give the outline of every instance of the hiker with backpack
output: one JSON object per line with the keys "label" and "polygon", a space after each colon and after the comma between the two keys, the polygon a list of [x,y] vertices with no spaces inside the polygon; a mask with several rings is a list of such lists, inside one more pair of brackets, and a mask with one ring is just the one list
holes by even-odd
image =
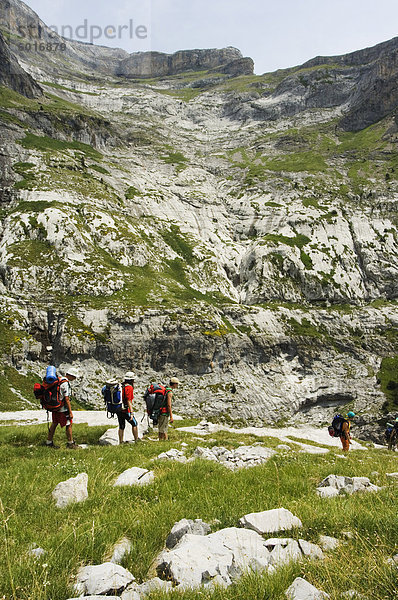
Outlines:
{"label": "hiker with backpack", "polygon": [[159,440],[167,440],[168,436],[167,432],[169,423],[173,423],[172,406],[172,402],[173,390],[177,388],[180,382],[176,377],[171,377],[169,386],[165,386],[158,384],[151,384],[147,389],[144,395],[144,399],[146,404],[147,415],[152,421],[154,426],[158,426],[158,432]]}
{"label": "hiker with backpack", "polygon": [[398,443],[398,416],[393,423],[389,423],[389,421],[386,425],[385,436],[385,438],[389,450],[394,450]]}
{"label": "hiker with backpack", "polygon": [[39,399],[43,408],[52,414],[52,422],[48,429],[48,436],[45,445],[50,448],[60,448],[52,442],[58,424],[61,428],[66,427],[67,449],[75,449],[79,447],[74,443],[72,431],[73,415],[71,404],[71,383],[77,379],[78,373],[75,369],[69,368],[66,373],[66,377],[64,378],[57,375],[55,367],[49,365],[44,378],[42,384],[35,384],[34,389],[34,396]]}
{"label": "hiker with backpack", "polygon": [[163,404],[160,408],[160,413],[158,423],[158,434],[159,440],[163,440],[163,441],[168,439],[168,425],[173,423],[172,405],[173,391],[178,388],[180,382],[177,377],[172,377],[169,382],[169,386],[166,386],[166,391]]}
{"label": "hiker with backpack", "polygon": [[133,414],[132,402],[134,398],[134,386],[135,374],[131,371],[126,373],[124,382],[121,384],[115,379],[111,379],[107,381],[102,389],[102,393],[105,402],[108,417],[111,418],[116,415],[118,419],[119,427],[118,432],[119,440],[119,444],[123,444],[124,432],[127,423],[131,425],[134,441],[138,441],[138,424]]}
{"label": "hiker with backpack", "polygon": [[345,417],[339,414],[335,416],[331,424],[328,428],[329,434],[333,437],[340,437],[342,448],[344,452],[348,452],[351,441],[351,436],[350,431],[351,427],[351,423],[350,419],[352,419],[355,417],[355,413],[353,411],[349,411]]}
{"label": "hiker with backpack", "polygon": [[134,388],[135,374],[130,371],[125,374],[124,382],[122,385],[122,401],[123,407],[117,414],[119,425],[119,444],[123,444],[124,432],[126,423],[131,424],[133,437],[135,442],[139,441],[138,432],[138,424],[133,414],[133,409],[132,402],[134,398]]}

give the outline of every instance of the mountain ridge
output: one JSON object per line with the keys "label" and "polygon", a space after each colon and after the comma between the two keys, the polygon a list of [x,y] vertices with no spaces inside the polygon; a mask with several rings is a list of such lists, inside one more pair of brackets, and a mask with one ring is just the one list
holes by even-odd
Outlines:
{"label": "mountain ridge", "polygon": [[372,64],[358,67],[318,65],[258,76],[223,73],[211,68],[139,80],[100,74],[105,64],[92,46],[88,69],[77,77],[78,53],[70,42],[68,58],[61,66],[38,61],[38,55],[19,55],[20,64],[40,85],[44,94],[34,99],[19,95],[6,86],[0,87],[0,138],[2,226],[0,232],[0,286],[3,330],[4,398],[12,398],[11,387],[24,396],[30,372],[38,373],[50,359],[59,367],[78,362],[85,372],[79,390],[82,399],[95,405],[97,380],[133,367],[141,379],[161,380],[172,372],[188,382],[178,401],[180,411],[235,421],[272,422],[303,417],[320,424],[337,409],[354,408],[377,418],[396,407],[389,362],[397,357],[397,219],[396,40],[390,41]]}

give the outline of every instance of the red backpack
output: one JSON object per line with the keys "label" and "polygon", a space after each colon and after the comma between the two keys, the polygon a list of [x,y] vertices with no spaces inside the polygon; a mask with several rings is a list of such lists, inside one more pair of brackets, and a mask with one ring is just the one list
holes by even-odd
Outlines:
{"label": "red backpack", "polygon": [[47,383],[43,380],[42,384],[35,383],[33,392],[35,397],[40,400],[42,408],[50,412],[57,411],[64,406],[65,401],[60,398],[60,386],[64,383],[69,381],[64,378],[59,377],[54,383],[50,384]]}

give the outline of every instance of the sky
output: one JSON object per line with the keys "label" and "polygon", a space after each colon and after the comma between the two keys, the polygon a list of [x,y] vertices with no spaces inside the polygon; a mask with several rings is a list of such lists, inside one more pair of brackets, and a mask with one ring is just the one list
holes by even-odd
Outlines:
{"label": "sky", "polygon": [[398,0],[116,0],[27,0],[26,4],[32,8],[47,25],[55,26],[60,34],[63,28],[66,36],[109,46],[123,48],[129,52],[152,50],[171,53],[182,49],[236,47],[255,60],[255,73],[260,74],[298,65],[318,55],[329,56],[342,54],[374,45],[398,36]]}

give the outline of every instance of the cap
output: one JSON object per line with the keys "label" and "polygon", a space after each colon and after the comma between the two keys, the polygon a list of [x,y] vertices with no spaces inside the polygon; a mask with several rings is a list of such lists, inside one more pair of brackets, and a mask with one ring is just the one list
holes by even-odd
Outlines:
{"label": "cap", "polygon": [[79,373],[77,369],[73,367],[66,369],[66,375],[69,375],[76,378],[79,377]]}
{"label": "cap", "polygon": [[135,373],[131,371],[127,372],[126,373],[124,379],[127,380],[134,380],[136,377]]}
{"label": "cap", "polygon": [[108,380],[105,383],[105,385],[112,387],[110,386],[116,386],[118,382],[115,378],[112,378]]}
{"label": "cap", "polygon": [[182,383],[177,379],[179,378],[173,377],[170,379],[170,383],[173,384],[178,384]]}

